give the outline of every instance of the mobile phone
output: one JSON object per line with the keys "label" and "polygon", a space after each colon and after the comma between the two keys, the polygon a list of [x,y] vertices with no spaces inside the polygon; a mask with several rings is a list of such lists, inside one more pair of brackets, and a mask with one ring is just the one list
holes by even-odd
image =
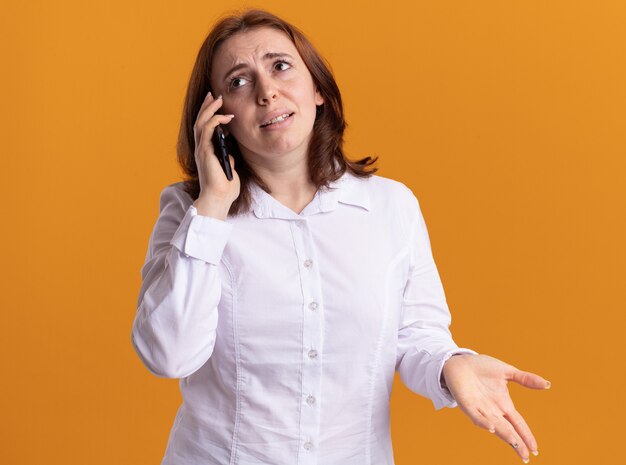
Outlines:
{"label": "mobile phone", "polygon": [[225,136],[223,130],[219,124],[215,129],[212,138],[215,153],[226,176],[228,180],[233,180],[232,170],[231,169],[229,157],[227,151],[225,140]]}

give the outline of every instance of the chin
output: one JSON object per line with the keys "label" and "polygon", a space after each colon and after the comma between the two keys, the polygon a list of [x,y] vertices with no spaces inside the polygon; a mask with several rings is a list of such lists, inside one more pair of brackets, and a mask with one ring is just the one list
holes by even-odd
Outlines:
{"label": "chin", "polygon": [[272,157],[286,155],[296,150],[308,141],[304,140],[300,140],[286,139],[280,138],[282,139],[258,146],[254,152],[259,154],[266,155]]}

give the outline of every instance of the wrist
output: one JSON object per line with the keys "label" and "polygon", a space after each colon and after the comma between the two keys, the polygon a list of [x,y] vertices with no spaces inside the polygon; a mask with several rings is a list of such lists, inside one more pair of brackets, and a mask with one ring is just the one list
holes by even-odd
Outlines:
{"label": "wrist", "polygon": [[216,218],[224,221],[228,215],[232,202],[223,199],[219,199],[203,197],[199,197],[193,204],[197,211],[198,215]]}
{"label": "wrist", "polygon": [[450,360],[454,357],[459,356],[468,356],[473,355],[475,354],[461,353],[454,353],[445,361],[441,372],[440,381],[441,387],[448,390],[445,377],[446,366]]}
{"label": "wrist", "polygon": [[444,363],[443,370],[442,368],[440,379],[440,383],[442,387],[442,388],[447,389],[444,372],[445,372],[445,366],[452,357],[461,355],[463,354],[452,354]]}

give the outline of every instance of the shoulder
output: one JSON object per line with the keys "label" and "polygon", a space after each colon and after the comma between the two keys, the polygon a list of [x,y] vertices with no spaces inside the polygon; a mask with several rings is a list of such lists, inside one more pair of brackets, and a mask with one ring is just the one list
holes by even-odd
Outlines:
{"label": "shoulder", "polygon": [[363,178],[368,181],[372,189],[378,189],[389,194],[402,196],[408,193],[412,193],[410,189],[405,184],[400,181],[393,179],[374,174],[368,178]]}
{"label": "shoulder", "polygon": [[163,210],[169,207],[174,207],[183,208],[185,211],[193,202],[193,200],[189,194],[184,190],[184,182],[182,181],[170,184],[163,188],[160,194],[160,210]]}
{"label": "shoulder", "polygon": [[375,202],[377,207],[408,212],[419,208],[419,203],[417,198],[413,192],[407,185],[400,181],[378,175],[369,176],[371,177],[359,179],[368,191],[371,199]]}

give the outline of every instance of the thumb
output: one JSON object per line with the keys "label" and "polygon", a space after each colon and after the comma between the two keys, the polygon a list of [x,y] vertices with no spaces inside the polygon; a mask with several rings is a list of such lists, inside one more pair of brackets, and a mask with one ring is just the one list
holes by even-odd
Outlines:
{"label": "thumb", "polygon": [[548,389],[551,387],[551,383],[549,381],[538,375],[533,373],[520,370],[513,371],[513,374],[511,380],[523,386],[534,389]]}

